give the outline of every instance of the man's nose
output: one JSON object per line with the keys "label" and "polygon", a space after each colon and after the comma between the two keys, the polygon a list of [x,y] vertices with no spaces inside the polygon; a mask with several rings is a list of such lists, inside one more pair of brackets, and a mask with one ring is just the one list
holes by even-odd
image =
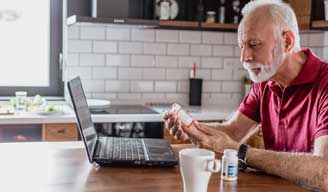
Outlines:
{"label": "man's nose", "polygon": [[245,62],[249,62],[253,60],[253,58],[252,54],[250,50],[246,48],[242,48],[241,53],[240,61],[243,63]]}

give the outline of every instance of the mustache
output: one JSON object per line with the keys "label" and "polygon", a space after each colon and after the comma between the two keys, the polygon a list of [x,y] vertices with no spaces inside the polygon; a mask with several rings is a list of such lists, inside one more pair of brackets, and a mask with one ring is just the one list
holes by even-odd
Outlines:
{"label": "mustache", "polygon": [[265,66],[265,65],[258,63],[252,63],[247,62],[243,63],[243,65],[244,69],[249,70],[250,70],[254,69],[259,68],[263,69]]}

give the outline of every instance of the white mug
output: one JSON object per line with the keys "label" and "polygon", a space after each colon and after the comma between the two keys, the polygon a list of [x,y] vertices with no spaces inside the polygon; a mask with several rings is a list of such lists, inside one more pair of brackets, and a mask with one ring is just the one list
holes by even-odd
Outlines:
{"label": "white mug", "polygon": [[182,176],[184,188],[184,192],[207,192],[208,185],[212,172],[219,172],[220,170],[221,164],[220,160],[215,160],[215,153],[209,150],[197,148],[190,148],[188,149],[184,149],[179,152],[180,164],[180,171]]}

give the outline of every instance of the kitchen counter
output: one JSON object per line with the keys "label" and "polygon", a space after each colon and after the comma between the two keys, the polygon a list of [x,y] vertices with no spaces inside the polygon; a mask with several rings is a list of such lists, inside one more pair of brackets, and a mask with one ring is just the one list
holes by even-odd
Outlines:
{"label": "kitchen counter", "polygon": [[[25,113],[10,115],[0,115],[0,124],[35,124],[68,123],[75,123],[76,121],[75,115],[73,109],[67,104],[65,104],[65,114],[61,115],[42,115],[34,113]],[[160,114],[131,114],[127,115],[121,114],[116,114],[92,115],[93,122],[96,123],[124,122],[157,122],[162,121],[162,115],[171,108],[169,105],[164,105],[162,106],[151,106],[152,109]],[[212,121],[223,120],[229,117],[236,108],[229,106],[212,106],[192,107],[184,107],[190,114],[194,119],[202,121]]]}

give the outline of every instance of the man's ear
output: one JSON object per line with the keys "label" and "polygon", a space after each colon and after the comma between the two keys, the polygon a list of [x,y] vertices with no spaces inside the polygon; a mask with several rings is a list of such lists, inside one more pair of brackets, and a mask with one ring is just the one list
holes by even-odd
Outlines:
{"label": "man's ear", "polygon": [[285,52],[289,52],[293,49],[295,42],[295,37],[292,31],[287,31],[283,32],[283,44],[284,50]]}

